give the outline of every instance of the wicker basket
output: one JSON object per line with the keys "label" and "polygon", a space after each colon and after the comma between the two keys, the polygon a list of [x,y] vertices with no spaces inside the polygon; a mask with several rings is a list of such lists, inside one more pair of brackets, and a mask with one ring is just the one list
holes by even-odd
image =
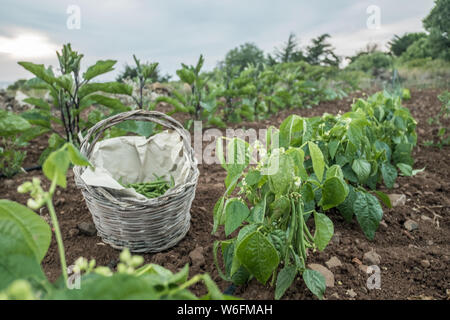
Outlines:
{"label": "wicker basket", "polygon": [[89,159],[96,143],[106,129],[127,120],[150,121],[176,131],[183,138],[184,150],[188,155],[190,170],[186,183],[169,190],[163,196],[147,200],[144,204],[140,201],[117,199],[105,188],[86,185],[80,177],[86,167],[74,166],[74,173],[76,185],[80,188],[93,218],[98,233],[104,242],[117,249],[128,248],[134,252],[159,252],[174,246],[186,235],[190,226],[190,209],[194,197],[199,174],[190,139],[190,135],[178,121],[160,112],[152,111],[136,110],[115,115],[99,122],[90,129],[82,140],[80,146],[80,152]]}

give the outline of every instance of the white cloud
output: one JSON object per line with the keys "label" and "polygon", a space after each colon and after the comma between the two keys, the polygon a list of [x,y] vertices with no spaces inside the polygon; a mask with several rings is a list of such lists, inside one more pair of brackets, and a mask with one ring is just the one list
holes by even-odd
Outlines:
{"label": "white cloud", "polygon": [[31,31],[23,31],[11,37],[0,36],[0,54],[4,54],[14,59],[33,58],[47,58],[54,55],[57,49],[57,45],[51,42],[47,36]]}

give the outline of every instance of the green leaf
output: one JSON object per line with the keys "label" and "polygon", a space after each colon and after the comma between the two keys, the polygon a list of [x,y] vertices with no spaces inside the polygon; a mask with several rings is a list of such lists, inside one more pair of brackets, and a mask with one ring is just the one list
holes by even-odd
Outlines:
{"label": "green leaf", "polygon": [[20,115],[25,119],[31,124],[40,126],[44,128],[51,129],[51,116],[50,112],[45,110],[39,109],[33,109],[25,111]]}
{"label": "green leaf", "polygon": [[221,197],[216,203],[213,210],[214,223],[213,228],[212,234],[216,233],[218,226],[223,223],[222,219],[223,213],[225,197]]}
{"label": "green leaf", "polygon": [[195,79],[195,74],[190,70],[184,68],[176,71],[176,74],[179,76],[180,80],[191,85],[194,83]]}
{"label": "green leaf", "polygon": [[341,168],[342,167],[336,164],[328,168],[326,172],[326,179],[328,179],[332,177],[337,177],[343,180],[344,176]]}
{"label": "green leaf", "polygon": [[397,177],[397,169],[393,166],[391,164],[384,162],[386,163],[382,163],[381,168],[381,173],[383,178],[384,184],[385,184],[387,188],[393,188],[395,181]]}
{"label": "green leaf", "polygon": [[353,207],[354,202],[356,199],[356,193],[351,185],[348,185],[349,191],[348,195],[345,200],[345,201],[340,204],[337,208],[347,222],[349,222],[352,220],[354,212]]}
{"label": "green leaf", "polygon": [[276,284],[275,295],[275,299],[278,300],[283,296],[285,292],[292,284],[297,274],[297,268],[294,266],[285,266],[278,274]]}
{"label": "green leaf", "polygon": [[358,222],[367,238],[370,240],[374,240],[375,233],[383,216],[383,212],[379,202],[376,197],[366,192],[356,192],[356,199],[353,205],[354,212],[356,216]]}
{"label": "green leaf", "polygon": [[385,192],[377,191],[375,190],[374,192],[377,196],[388,208],[392,208],[392,205],[390,199],[387,194],[383,193]]}
{"label": "green leaf", "polygon": [[244,238],[239,244],[237,248],[236,255],[240,261],[250,273],[254,275],[257,280],[264,284],[265,284],[273,272],[277,267],[279,263],[279,257],[277,251],[269,240],[263,235],[259,231],[255,231]]}
{"label": "green leaf", "polygon": [[358,181],[361,183],[365,183],[369,177],[371,172],[371,165],[367,160],[361,159],[355,159],[352,165],[352,169],[358,177]]}
{"label": "green leaf", "polygon": [[273,152],[270,157],[268,162],[269,170],[271,174],[268,176],[269,182],[270,190],[277,195],[287,194],[291,188],[293,184],[294,178],[294,165],[291,157],[285,153]]}
{"label": "green leaf", "polygon": [[325,292],[326,286],[326,282],[324,276],[319,272],[314,270],[308,269],[306,269],[303,273],[303,278],[306,285],[310,291],[320,299],[322,300]]}
{"label": "green leaf", "polygon": [[226,164],[227,176],[225,180],[225,185],[227,189],[229,194],[233,191],[238,179],[243,173],[245,169],[248,165],[250,160],[249,147],[248,143],[238,138],[233,138],[229,143],[227,147],[227,160]]}
{"label": "green leaf", "polygon": [[66,145],[69,155],[70,160],[74,165],[81,166],[91,166],[91,165],[87,158],[83,155],[80,152],[72,143],[67,143]]}
{"label": "green leaf", "polygon": [[248,186],[252,186],[257,184],[260,180],[261,179],[261,175],[259,170],[249,170],[245,177],[245,181]]}
{"label": "green leaf", "polygon": [[325,214],[314,212],[315,230],[314,238],[314,242],[319,250],[321,251],[325,249],[332,237],[334,233],[334,227],[332,222]]}
{"label": "green leaf", "polygon": [[344,180],[341,178],[336,177],[332,177],[327,179],[323,185],[322,192],[322,204],[323,210],[327,210],[331,208],[335,207],[343,202],[346,198],[349,192],[348,187]]}
{"label": "green leaf", "polygon": [[405,176],[412,176],[412,170],[413,170],[411,166],[407,164],[403,163],[397,163],[397,167],[400,169],[401,173]]}
{"label": "green leaf", "polygon": [[333,140],[329,142],[328,146],[329,154],[332,160],[333,158],[334,160],[335,155],[340,143],[338,140]]}
{"label": "green leaf", "polygon": [[154,123],[146,121],[139,121],[127,120],[117,125],[116,127],[124,130],[127,132],[135,133],[142,136],[148,137],[152,135],[154,131],[155,125]]}
{"label": "green leaf", "polygon": [[42,168],[45,175],[48,179],[52,181],[56,179],[56,184],[64,188],[66,187],[66,176],[70,163],[70,159],[69,154],[64,146],[52,153],[51,153],[45,161]]}
{"label": "green leaf", "polygon": [[122,94],[131,96],[133,90],[132,86],[123,83],[115,82],[105,82],[103,83],[89,83],[81,87],[78,94],[81,99],[93,93],[98,92],[102,92],[114,94]]}
{"label": "green leaf", "polygon": [[85,80],[89,80],[97,76],[111,71],[114,70],[113,66],[115,65],[117,61],[113,60],[99,60],[93,65],[89,67],[83,75],[83,76]]}
{"label": "green leaf", "polygon": [[280,147],[288,148],[290,146],[300,146],[302,142],[303,134],[303,118],[296,115],[291,115],[283,121],[280,126],[279,132],[280,142]]}
{"label": "green leaf", "polygon": [[89,99],[96,103],[112,109],[113,111],[120,112],[128,111],[130,108],[121,103],[120,100],[117,99],[104,96],[102,95],[94,94],[89,96]]}
{"label": "green leaf", "polygon": [[18,62],[18,64],[25,68],[27,70],[32,73],[40,79],[51,85],[56,81],[56,78],[46,69],[45,68],[43,64],[36,64],[29,62]]}
{"label": "green leaf", "polygon": [[324,158],[322,153],[320,149],[317,145],[310,141],[309,140],[308,145],[312,161],[313,167],[314,172],[319,181],[322,181],[325,165]]}
{"label": "green leaf", "polygon": [[[25,243],[32,251],[36,259],[36,261],[40,263],[46,254],[50,244],[51,236],[50,226],[39,216],[34,212],[28,208],[18,203],[7,200],[0,200],[0,224],[3,225],[7,221],[11,221],[15,223],[20,230],[20,236],[23,237]],[[12,247],[8,248],[8,252],[12,252],[16,250]],[[26,253],[26,251],[19,251],[16,253]],[[2,253],[6,254],[3,248]]]}
{"label": "green leaf", "polygon": [[45,110],[50,111],[51,108],[49,104],[43,100],[44,99],[31,97],[23,100],[25,102],[31,105],[33,105],[41,109]]}
{"label": "green leaf", "polygon": [[228,236],[239,227],[242,223],[249,215],[250,211],[245,203],[238,199],[232,199],[228,200],[225,206],[225,234]]}
{"label": "green leaf", "polygon": [[25,131],[31,128],[30,124],[27,120],[20,116],[6,111],[0,110],[0,135],[3,136],[14,135]]}

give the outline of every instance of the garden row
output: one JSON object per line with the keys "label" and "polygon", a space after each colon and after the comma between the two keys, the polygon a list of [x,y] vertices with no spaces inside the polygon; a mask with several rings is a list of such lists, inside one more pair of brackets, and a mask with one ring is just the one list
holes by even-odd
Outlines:
{"label": "garden row", "polygon": [[[280,298],[298,275],[302,275],[307,286],[317,297],[322,298],[325,290],[325,278],[318,272],[307,267],[307,256],[317,250],[324,250],[334,234],[333,222],[323,213],[335,209],[349,222],[355,217],[366,237],[372,241],[383,215],[380,199],[387,207],[392,206],[386,194],[376,190],[377,184],[382,183],[388,188],[392,188],[399,173],[406,176],[414,176],[419,170],[413,170],[412,150],[417,141],[415,129],[416,123],[408,109],[401,106],[401,98],[380,92],[365,100],[359,99],[352,106],[352,111],[341,115],[325,114],[321,117],[305,118],[293,115],[284,120],[279,129],[272,127],[268,129],[265,145],[259,144],[251,145],[236,137],[227,142],[227,160],[223,151],[223,139],[219,140],[215,151],[228,175],[225,180],[226,192],[216,203],[214,210],[214,234],[222,224],[227,238],[214,244],[215,265],[220,269],[218,254],[219,248],[223,259],[224,271],[220,271],[221,277],[238,285],[243,284],[253,278],[264,284],[271,278],[271,285],[276,284],[275,298]],[[259,161],[252,159],[256,149],[261,156]]]}
{"label": "garden row", "polygon": [[[250,66],[241,71],[237,68],[217,69],[213,72],[207,73],[201,72],[204,60],[202,55],[195,66],[183,65],[177,72],[181,81],[173,84],[174,88],[169,96],[160,96],[153,100],[144,94],[143,88],[153,81],[153,77],[158,63],[142,63],[135,57],[137,76],[131,81],[132,85],[121,82],[94,82],[94,78],[112,71],[116,61],[112,60],[100,60],[82,74],[80,65],[83,55],[73,51],[69,43],[58,53],[59,75],[55,74],[51,67],[27,62],[18,63],[37,77],[25,82],[26,87],[48,94],[48,100],[37,96],[23,100],[35,107],[19,115],[27,121],[10,121],[15,116],[5,111],[0,111],[0,132],[2,136],[1,149],[0,173],[10,177],[19,171],[25,157],[25,152],[18,150],[40,135],[49,134],[48,148],[41,154],[40,163],[41,165],[49,154],[68,142],[78,145],[79,135],[101,120],[114,114],[134,109],[155,109],[158,103],[166,102],[174,108],[169,114],[176,112],[187,113],[189,119],[184,125],[189,129],[194,120],[203,120],[210,126],[224,127],[226,122],[238,122],[243,119],[256,120],[263,118],[282,109],[297,107],[310,107],[324,100],[331,100],[345,96],[346,92],[356,87],[356,80],[346,73],[332,67],[312,66],[305,62]],[[149,136],[156,130],[153,123],[127,121],[105,131],[104,139],[132,133]],[[132,105],[122,103],[124,97],[131,97]]]}

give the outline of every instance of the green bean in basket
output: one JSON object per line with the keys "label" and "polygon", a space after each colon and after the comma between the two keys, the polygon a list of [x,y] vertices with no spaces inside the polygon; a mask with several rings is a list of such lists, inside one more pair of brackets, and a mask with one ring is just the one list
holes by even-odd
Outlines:
{"label": "green bean in basket", "polygon": [[148,198],[156,198],[165,194],[168,190],[174,186],[174,180],[172,176],[170,183],[161,177],[156,176],[156,180],[150,182],[132,183],[124,185],[127,188],[134,188],[136,192],[143,195]]}

